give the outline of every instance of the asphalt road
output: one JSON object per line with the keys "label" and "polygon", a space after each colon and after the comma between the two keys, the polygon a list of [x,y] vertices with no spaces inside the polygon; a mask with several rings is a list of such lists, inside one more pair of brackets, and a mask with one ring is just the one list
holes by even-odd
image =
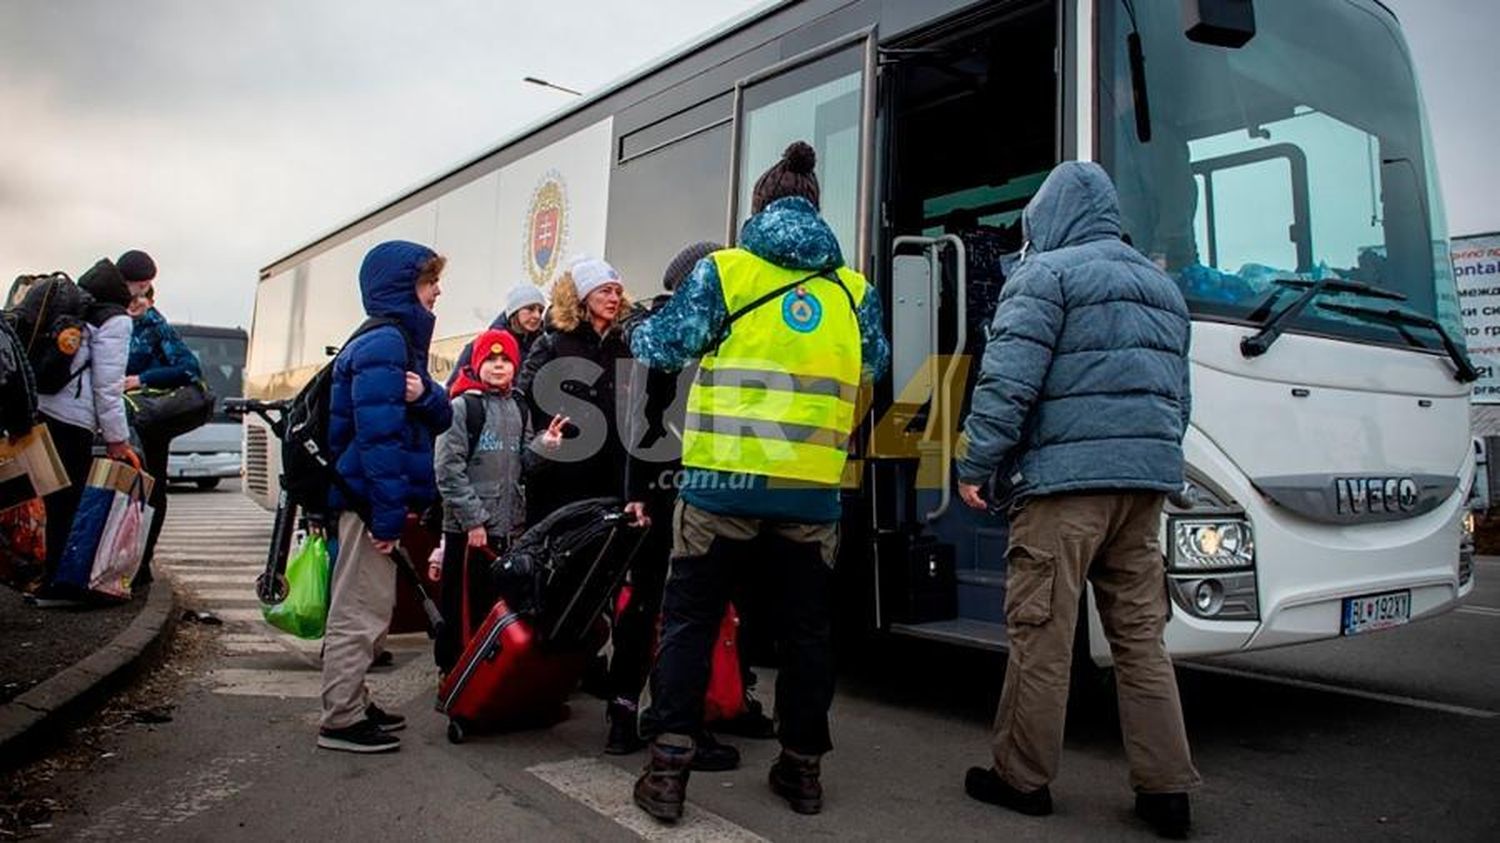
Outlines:
{"label": "asphalt road", "polygon": [[[551,729],[447,743],[443,719],[431,709],[433,674],[422,636],[393,638],[398,666],[371,679],[376,698],[412,718],[400,754],[363,758],[315,749],[317,647],[279,636],[259,621],[249,589],[269,520],[231,489],[174,495],[163,551],[193,605],[216,612],[228,623],[211,631],[217,645],[195,662],[177,696],[174,722],[117,734],[109,757],[59,788],[70,805],[47,833],[58,839],[251,840],[301,839],[428,840],[755,840],[1153,839],[1133,819],[1119,734],[1107,705],[1075,711],[1050,819],[1026,819],[967,799],[960,784],[967,765],[986,762],[989,721],[1003,676],[1003,657],[905,641],[843,677],[833,713],[836,750],[825,759],[826,808],[818,817],[797,817],[767,791],[763,776],[776,751],[771,743],[740,741],[746,764],[732,773],[694,775],[687,821],[674,831],[649,821],[629,804],[628,786],[643,757],[603,757],[603,703],[575,695],[570,719]],[[1500,762],[1500,613],[1456,612],[1400,631],[1227,659],[1180,671],[1190,734],[1206,784],[1194,803],[1199,839],[1496,839],[1500,825],[1495,779]],[[1500,607],[1500,560],[1485,561],[1471,607]]]}

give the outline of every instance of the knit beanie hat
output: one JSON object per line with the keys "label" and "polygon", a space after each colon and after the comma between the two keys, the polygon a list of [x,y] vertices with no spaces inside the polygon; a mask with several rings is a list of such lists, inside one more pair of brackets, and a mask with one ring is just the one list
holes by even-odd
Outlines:
{"label": "knit beanie hat", "polygon": [[517,340],[507,329],[488,329],[478,335],[471,345],[469,358],[461,363],[455,379],[449,387],[449,397],[455,397],[471,390],[485,391],[490,388],[480,380],[479,371],[484,362],[494,356],[502,355],[508,358],[515,369],[519,370],[521,357]]}
{"label": "knit beanie hat", "polygon": [[675,290],[679,284],[687,278],[699,261],[708,255],[723,248],[721,244],[708,241],[702,241],[688,246],[679,252],[668,265],[662,279],[663,287],[670,292]]}
{"label": "knit beanie hat", "polygon": [[541,289],[531,284],[522,283],[511,288],[506,297],[504,311],[507,317],[516,313],[529,306],[536,305],[546,306],[545,295]]}
{"label": "knit beanie hat", "polygon": [[819,207],[820,188],[815,173],[816,151],[804,141],[795,141],[786,148],[781,159],[761,175],[754,185],[752,196],[752,214],[758,214],[769,204],[777,199],[796,196],[807,199],[815,208]]}
{"label": "knit beanie hat", "polygon": [[592,258],[584,258],[572,264],[569,271],[577,290],[580,301],[585,300],[594,291],[607,284],[622,284],[619,274],[613,267],[602,259]]}
{"label": "knit beanie hat", "polygon": [[144,251],[132,249],[123,253],[114,264],[127,282],[152,281],[157,273],[157,268],[152,258]]}

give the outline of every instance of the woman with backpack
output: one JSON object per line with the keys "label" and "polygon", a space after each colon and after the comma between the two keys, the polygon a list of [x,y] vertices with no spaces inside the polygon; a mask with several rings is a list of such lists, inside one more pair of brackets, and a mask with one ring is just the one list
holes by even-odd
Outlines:
{"label": "woman with backpack", "polygon": [[[149,254],[139,250],[129,250],[119,257],[117,264],[134,297],[145,306],[137,317],[134,313],[125,383],[126,392],[143,388],[170,389],[186,385],[203,377],[197,358],[154,305],[156,266]],[[155,480],[150,502],[154,512],[139,570],[133,580],[136,585],[148,583],[153,579],[151,565],[155,546],[163,524],[167,506],[167,474],[171,437],[156,435],[150,430],[139,430],[146,472]]]}
{"label": "woman with backpack", "polygon": [[[58,333],[55,341],[58,347],[77,345],[72,354],[68,381],[55,391],[43,392],[39,383],[38,407],[70,481],[69,486],[43,498],[46,511],[46,581],[37,595],[40,606],[65,605],[81,595],[65,594],[53,582],[92,463],[92,446],[96,432],[102,434],[109,458],[123,460],[132,458],[123,394],[132,325],[127,310],[133,296],[115,263],[103,258],[78,278],[77,286],[93,298],[83,307],[81,335],[70,335],[67,328]],[[48,331],[51,320],[43,313],[41,331]]]}

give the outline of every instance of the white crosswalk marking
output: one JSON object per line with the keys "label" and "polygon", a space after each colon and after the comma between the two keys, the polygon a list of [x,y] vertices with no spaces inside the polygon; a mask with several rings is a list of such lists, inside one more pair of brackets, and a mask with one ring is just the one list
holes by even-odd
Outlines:
{"label": "white crosswalk marking", "polygon": [[690,801],[683,819],[672,826],[660,824],[635,807],[630,796],[635,775],[614,765],[596,758],[576,758],[571,760],[532,766],[527,771],[556,789],[627,829],[644,840],[693,842],[703,841],[767,841],[763,837]]}
{"label": "white crosswalk marking", "polygon": [[[170,571],[192,609],[210,612],[225,623],[220,639],[228,657],[228,666],[208,673],[208,680],[215,694],[314,699],[320,695],[320,640],[304,640],[281,632],[265,622],[254,588],[270,544],[273,516],[237,492],[225,492],[173,495],[157,549],[158,564]],[[435,687],[435,669],[425,655],[429,646],[424,635],[392,635],[386,644],[405,665],[393,671],[371,673],[367,681],[384,702],[406,701]]]}
{"label": "white crosswalk marking", "polygon": [[227,668],[211,672],[208,678],[217,694],[317,698],[320,684],[318,658],[322,642],[303,640],[279,632],[265,622],[254,591],[255,580],[263,571],[273,517],[238,492],[225,493],[173,495],[157,550],[157,556],[186,594],[191,608],[212,613],[226,624],[221,640],[233,664],[255,664],[253,668]]}

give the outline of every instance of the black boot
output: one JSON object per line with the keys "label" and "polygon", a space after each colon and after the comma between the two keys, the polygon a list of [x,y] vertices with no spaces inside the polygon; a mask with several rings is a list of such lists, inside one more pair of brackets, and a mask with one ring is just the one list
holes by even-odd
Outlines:
{"label": "black boot", "polygon": [[1045,786],[1030,792],[1022,791],[1005,782],[994,768],[971,767],[967,772],[965,783],[965,791],[971,798],[1006,808],[1030,816],[1043,816],[1051,814],[1053,809],[1049,788]]}
{"label": "black boot", "polygon": [[815,756],[805,756],[783,749],[778,759],[770,769],[769,780],[772,791],[787,801],[792,810],[801,814],[818,814],[822,809],[822,789],[820,779],[820,759]]}
{"label": "black boot", "polygon": [[771,718],[765,715],[761,703],[752,697],[747,688],[746,695],[746,708],[742,713],[729,720],[717,721],[712,724],[715,730],[723,733],[751,739],[770,739],[776,736],[775,725]]}
{"label": "black boot", "polygon": [[1135,809],[1136,815],[1151,825],[1160,837],[1172,839],[1184,839],[1188,837],[1191,824],[1190,798],[1186,793],[1136,794]]}
{"label": "black boot", "polygon": [[719,742],[711,733],[704,731],[695,736],[695,755],[691,769],[703,772],[719,772],[733,770],[739,766],[741,758],[739,750],[733,746]]}
{"label": "black boot", "polygon": [[633,792],[634,801],[644,811],[660,821],[673,822],[681,818],[684,808],[686,788],[694,755],[694,749],[651,743],[648,764],[635,784]]}
{"label": "black boot", "polygon": [[647,743],[639,736],[637,709],[633,706],[618,700],[608,704],[606,713],[609,726],[605,753],[612,755],[625,755],[633,753],[644,747]]}

